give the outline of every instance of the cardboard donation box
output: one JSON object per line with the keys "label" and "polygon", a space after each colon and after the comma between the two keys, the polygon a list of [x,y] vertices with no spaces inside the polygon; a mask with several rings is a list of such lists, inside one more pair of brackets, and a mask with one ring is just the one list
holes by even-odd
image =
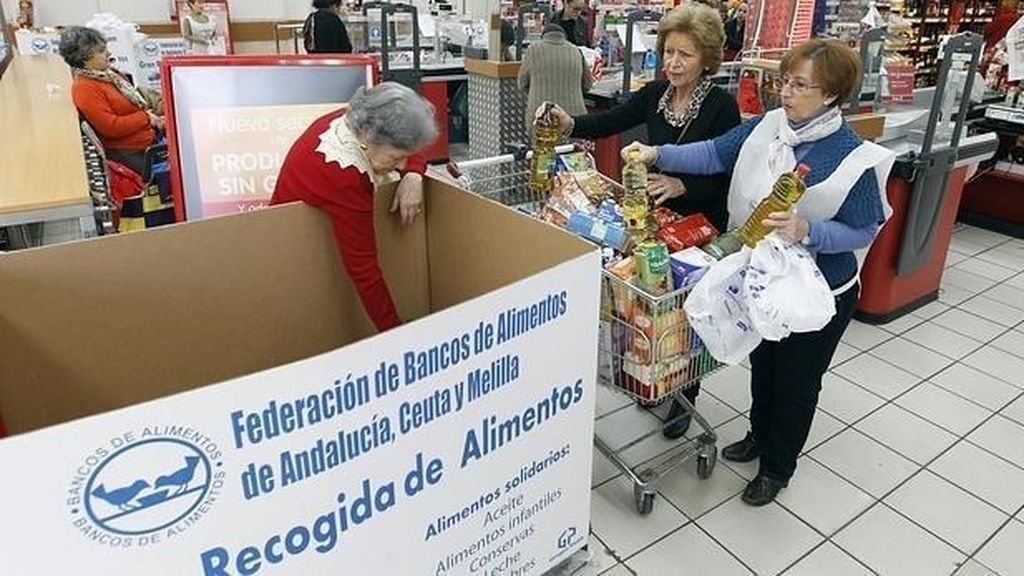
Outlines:
{"label": "cardboard donation box", "polygon": [[0,256],[0,288],[19,297],[0,300],[0,412],[11,436],[0,441],[0,510],[0,571],[4,574],[212,575],[293,574],[541,574],[583,546],[587,540],[599,305],[600,257],[593,247],[561,231],[441,182],[427,179],[425,218],[405,229],[386,213],[391,191],[379,192],[377,237],[382,266],[406,325],[376,336],[338,257],[328,218],[302,204]]}

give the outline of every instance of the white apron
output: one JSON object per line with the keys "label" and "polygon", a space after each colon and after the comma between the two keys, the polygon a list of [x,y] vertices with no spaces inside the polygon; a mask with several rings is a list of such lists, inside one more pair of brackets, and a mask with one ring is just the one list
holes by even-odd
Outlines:
{"label": "white apron", "polygon": [[[780,125],[787,121],[784,109],[776,109],[765,114],[741,147],[734,169],[728,198],[729,230],[743,225],[763,198],[767,196],[780,174],[795,170],[796,160],[791,148],[783,146],[784,154],[776,166],[772,166],[770,150],[781,145],[777,142]],[[881,146],[866,141],[849,153],[829,177],[808,189],[798,202],[795,211],[810,223],[833,219],[850,191],[866,170],[874,169],[885,220],[893,214],[885,191],[888,176],[896,157],[895,153]],[[869,246],[855,252],[859,272],[847,283],[833,290],[833,294],[839,295],[857,283]]]}

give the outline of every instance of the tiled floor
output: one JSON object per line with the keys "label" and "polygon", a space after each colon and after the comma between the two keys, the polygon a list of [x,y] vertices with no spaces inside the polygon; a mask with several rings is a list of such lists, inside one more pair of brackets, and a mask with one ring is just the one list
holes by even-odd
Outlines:
{"label": "tiled floor", "polygon": [[[1024,576],[1024,241],[961,225],[954,234],[939,300],[889,325],[875,326],[853,322],[825,380],[813,429],[795,477],[775,502],[762,508],[749,507],[738,498],[746,482],[756,471],[756,464],[737,465],[720,459],[710,479],[700,481],[691,462],[662,480],[652,514],[637,515],[631,482],[595,451],[591,547],[560,573],[580,575],[740,575],[833,576],[874,574],[900,576]],[[747,429],[749,370],[741,364],[707,379],[697,407],[719,432],[720,447],[741,437]],[[619,395],[600,390],[598,432],[614,445],[623,445],[660,422]],[[673,445],[657,435],[625,453],[643,462]]]}

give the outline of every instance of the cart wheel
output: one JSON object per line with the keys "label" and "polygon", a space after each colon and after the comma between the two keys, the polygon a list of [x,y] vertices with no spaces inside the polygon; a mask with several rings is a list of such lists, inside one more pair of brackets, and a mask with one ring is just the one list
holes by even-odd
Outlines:
{"label": "cart wheel", "polygon": [[710,477],[716,464],[717,458],[717,447],[714,445],[704,445],[697,457],[697,474],[700,479],[706,479]]}
{"label": "cart wheel", "polygon": [[639,515],[648,515],[653,509],[655,494],[650,492],[635,491],[635,502]]}

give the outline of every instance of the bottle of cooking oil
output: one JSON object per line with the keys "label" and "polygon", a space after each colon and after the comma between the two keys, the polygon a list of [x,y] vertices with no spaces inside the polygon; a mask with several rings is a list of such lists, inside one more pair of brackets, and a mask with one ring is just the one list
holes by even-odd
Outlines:
{"label": "bottle of cooking oil", "polygon": [[649,198],[647,190],[648,180],[647,167],[641,160],[640,150],[635,149],[628,152],[626,164],[622,172],[622,183],[625,191],[621,205],[622,213],[626,229],[634,244],[638,244],[649,237],[652,231],[650,225],[650,211]]}
{"label": "bottle of cooking oil", "polygon": [[742,243],[752,248],[771,231],[763,222],[771,213],[788,211],[802,196],[806,189],[803,179],[810,171],[808,164],[800,163],[793,172],[781,174],[774,185],[770,194],[762,200],[743,226],[737,233]]}
{"label": "bottle of cooking oil", "polygon": [[557,121],[553,118],[549,111],[550,107],[543,114],[534,120],[533,153],[531,165],[530,190],[536,193],[549,193],[551,186],[551,175],[555,162],[555,147],[561,134]]}

